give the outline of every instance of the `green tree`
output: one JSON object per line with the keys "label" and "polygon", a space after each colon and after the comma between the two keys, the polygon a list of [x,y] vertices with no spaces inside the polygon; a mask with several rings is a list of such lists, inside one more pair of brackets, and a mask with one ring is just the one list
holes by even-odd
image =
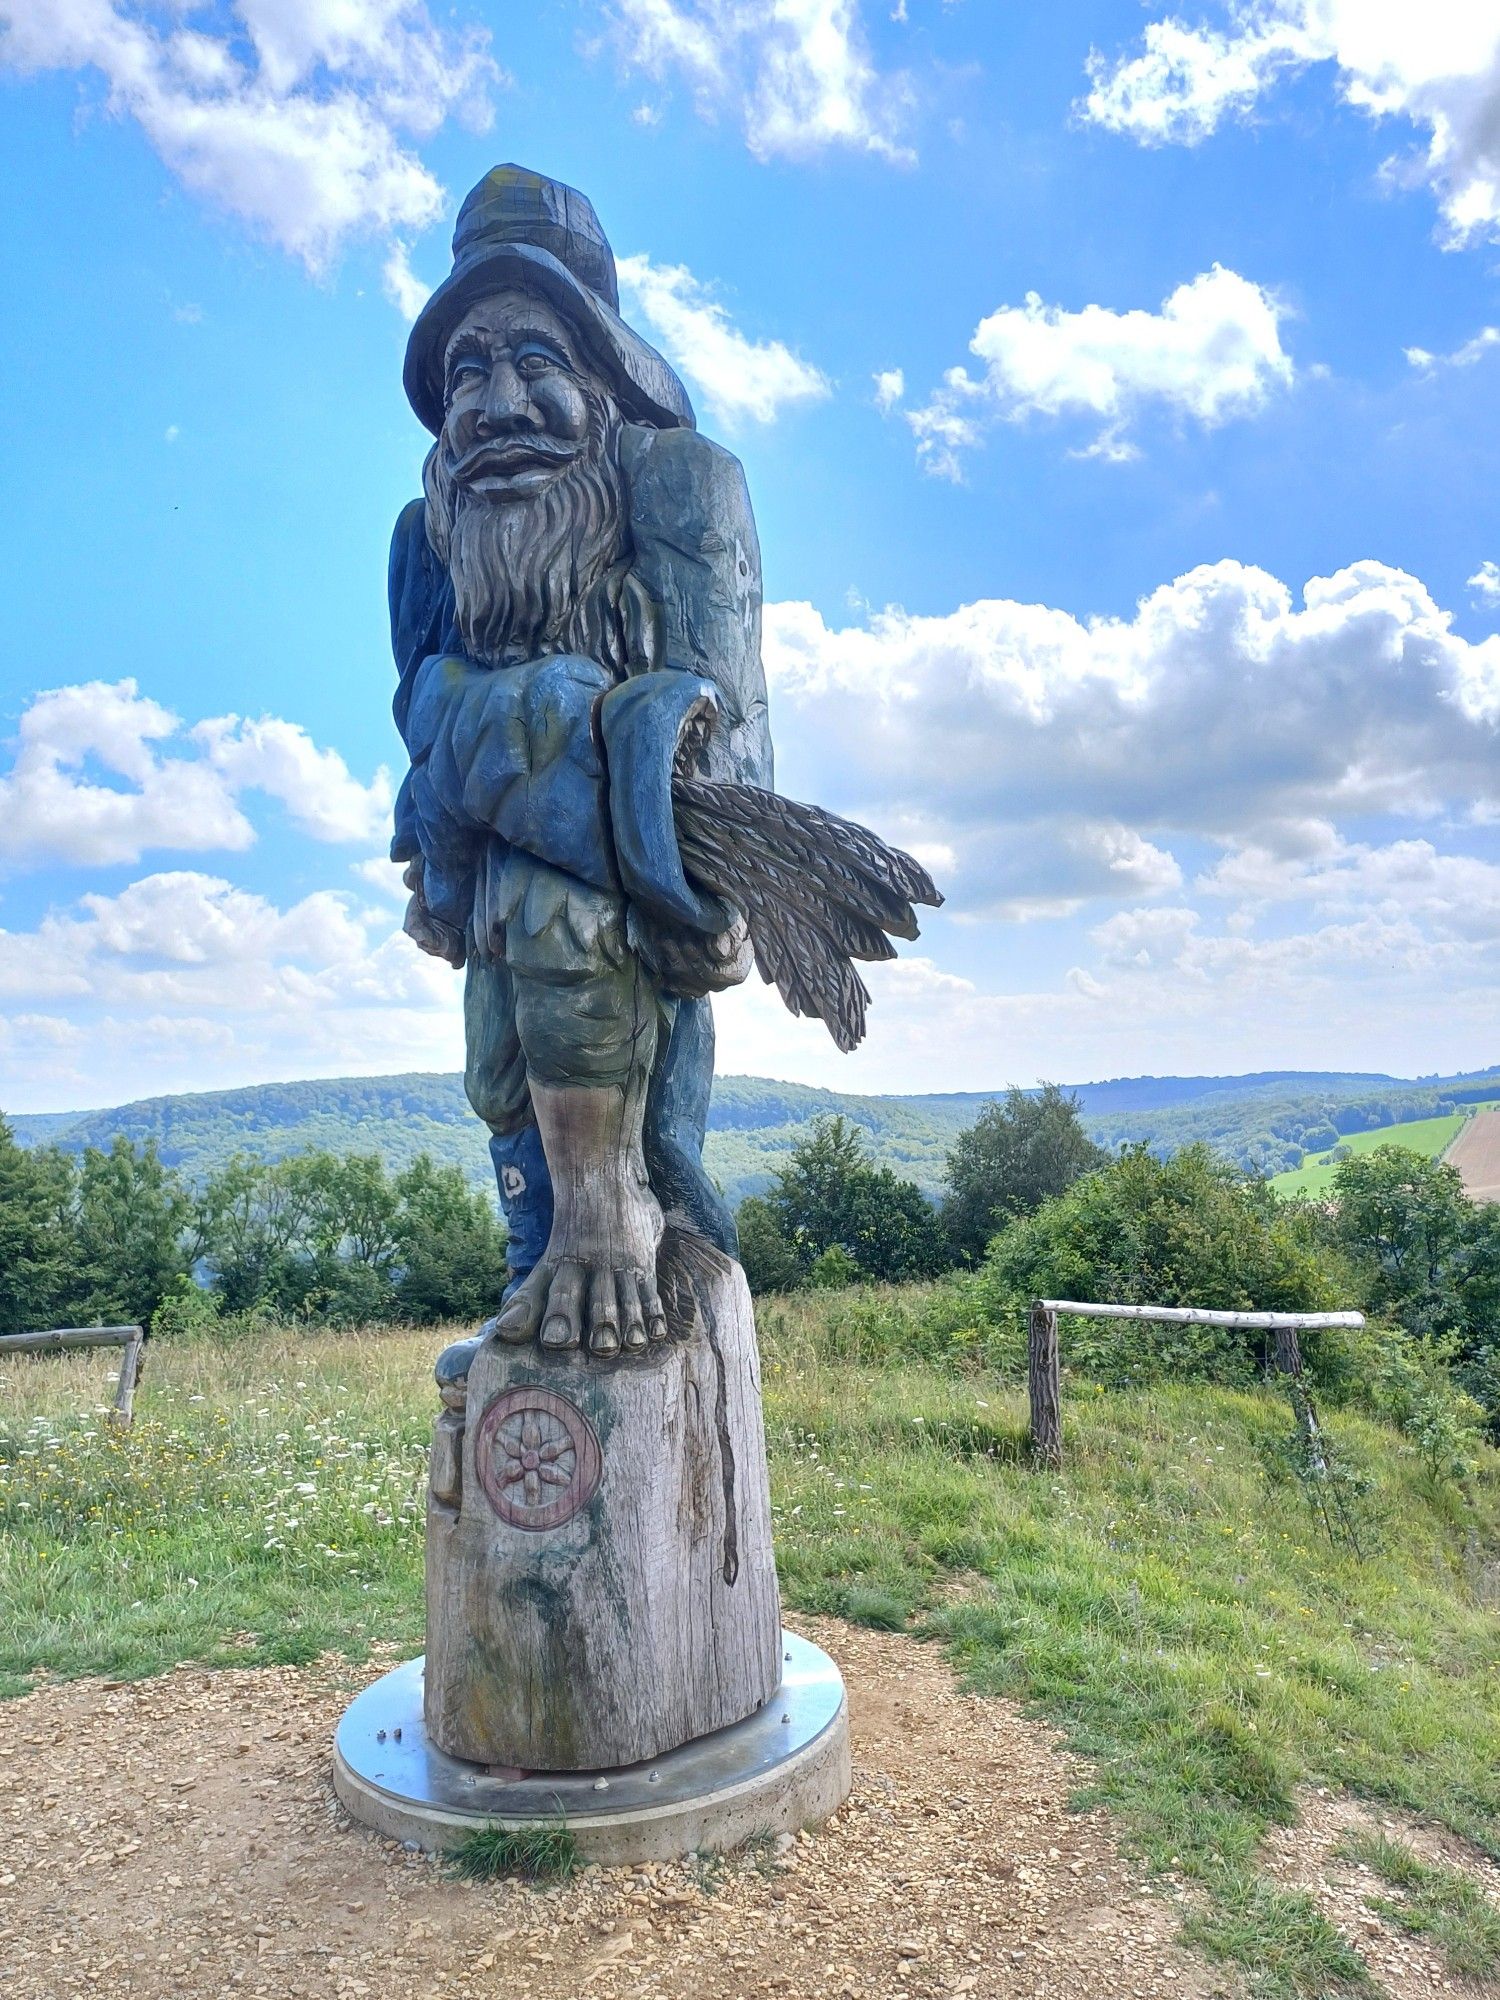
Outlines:
{"label": "green tree", "polygon": [[1012,1085],[1005,1098],[983,1106],[973,1125],[960,1133],[947,1157],[942,1221],[957,1259],[977,1261],[996,1232],[1016,1216],[1028,1213],[1107,1162],[1109,1155],[1091,1141],[1081,1127],[1077,1097],[1048,1082],[1033,1096]]}
{"label": "green tree", "polygon": [[1447,1333],[1461,1327],[1466,1317],[1463,1295],[1472,1213],[1457,1170],[1398,1145],[1388,1143],[1340,1162],[1333,1178],[1333,1233],[1369,1275],[1367,1304],[1393,1312],[1408,1332],[1418,1335]]}
{"label": "green tree", "polygon": [[92,1147],[85,1149],[74,1189],[74,1249],[69,1286],[70,1309],[81,1319],[149,1325],[158,1305],[189,1269],[188,1237],[194,1208],[175,1174],[161,1162],[154,1138],[138,1151],[126,1138],[117,1136],[108,1152]]}
{"label": "green tree", "polygon": [[490,1196],[472,1188],[458,1166],[438,1166],[424,1152],[395,1180],[399,1206],[396,1225],[399,1267],[395,1290],[401,1314],[421,1323],[453,1319],[476,1321],[496,1311],[506,1283],[506,1235]]}
{"label": "green tree", "polygon": [[899,1280],[932,1275],[946,1263],[945,1247],[933,1208],[916,1184],[900,1179],[891,1169],[872,1165],[859,1130],[840,1117],[816,1121],[811,1134],[796,1146],[766,1199],[778,1229],[805,1271],[835,1247],[851,1260],[859,1275],[875,1280]]}
{"label": "green tree", "polygon": [[451,1318],[475,1320],[496,1310],[505,1285],[505,1236],[489,1197],[470,1188],[458,1166],[436,1166],[425,1153],[393,1181],[379,1157],[312,1151],[269,1163],[236,1157],[209,1179],[200,1207],[200,1244],[226,1311],[262,1308],[344,1324],[399,1316],[424,1323]]}
{"label": "green tree", "polygon": [[394,1311],[399,1239],[399,1198],[378,1155],[339,1155],[317,1151],[288,1158],[279,1166],[304,1189],[307,1200],[305,1283],[300,1309],[313,1316],[343,1324],[390,1317]]}
{"label": "green tree", "polygon": [[[1031,1297],[1060,1297],[1100,1303],[1187,1305],[1227,1310],[1329,1310],[1349,1303],[1338,1295],[1338,1263],[1320,1248],[1311,1212],[1273,1196],[1265,1183],[1223,1160],[1204,1145],[1189,1146],[1162,1162],[1141,1144],[1007,1227],[992,1243],[980,1281],[995,1308],[1019,1311]],[[1261,1334],[1209,1327],[1137,1328],[1127,1337],[1104,1322],[1079,1322],[1068,1335],[1071,1352],[1102,1375],[1176,1370],[1229,1378],[1249,1374],[1265,1355]]]}
{"label": "green tree", "polygon": [[28,1151],[17,1144],[10,1127],[0,1115],[0,1332],[44,1330],[56,1324],[55,1311],[63,1296],[68,1211],[72,1184],[72,1162],[52,1150]]}
{"label": "green tree", "polygon": [[739,1257],[752,1294],[758,1297],[770,1293],[799,1289],[807,1283],[807,1270],[796,1250],[783,1233],[775,1211],[767,1200],[758,1196],[748,1196],[740,1203],[736,1216],[739,1239]]}
{"label": "green tree", "polygon": [[294,1312],[303,1305],[311,1279],[311,1229],[319,1194],[315,1176],[289,1161],[259,1161],[237,1154],[207,1180],[199,1201],[197,1247],[210,1269],[225,1310],[232,1312],[262,1307]]}
{"label": "green tree", "polygon": [[1500,1206],[1470,1203],[1457,1170],[1398,1145],[1385,1145],[1343,1160],[1334,1176],[1330,1231],[1364,1281],[1363,1304],[1392,1318],[1416,1343],[1430,1343],[1452,1358],[1454,1375],[1484,1409],[1491,1429],[1500,1433]]}

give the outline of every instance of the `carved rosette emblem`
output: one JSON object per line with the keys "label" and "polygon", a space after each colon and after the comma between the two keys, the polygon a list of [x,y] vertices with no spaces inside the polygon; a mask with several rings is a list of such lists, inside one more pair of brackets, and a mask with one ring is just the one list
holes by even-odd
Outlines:
{"label": "carved rosette emblem", "polygon": [[561,1393],[535,1386],[518,1386],[503,1392],[489,1404],[479,1422],[475,1445],[475,1461],[480,1483],[495,1514],[508,1524],[524,1530],[543,1531],[563,1525],[588,1503],[597,1489],[602,1473],[602,1451],[597,1434],[586,1416]]}

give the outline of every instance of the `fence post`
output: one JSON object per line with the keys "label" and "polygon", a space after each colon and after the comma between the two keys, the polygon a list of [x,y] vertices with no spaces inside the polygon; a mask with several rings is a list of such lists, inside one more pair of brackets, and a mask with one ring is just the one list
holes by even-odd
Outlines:
{"label": "fence post", "polygon": [[1029,1319],[1029,1373],[1031,1444],[1034,1461],[1040,1466],[1055,1470],[1062,1464],[1062,1441],[1060,1411],[1060,1367],[1057,1314],[1039,1300],[1032,1303]]}
{"label": "fence post", "polygon": [[1279,1328],[1274,1335],[1274,1365],[1279,1373],[1297,1379],[1301,1378],[1303,1370],[1298,1328]]}
{"label": "fence post", "polygon": [[124,1348],[114,1407],[111,1413],[111,1421],[121,1426],[129,1426],[133,1419],[133,1400],[139,1376],[144,1340],[144,1329],[137,1327],[132,1329]]}

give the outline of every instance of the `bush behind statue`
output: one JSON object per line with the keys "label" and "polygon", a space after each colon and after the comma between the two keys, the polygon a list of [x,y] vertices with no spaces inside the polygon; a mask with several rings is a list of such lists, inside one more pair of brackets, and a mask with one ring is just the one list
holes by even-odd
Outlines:
{"label": "bush behind statue", "polygon": [[[1352,1281],[1338,1256],[1319,1241],[1317,1217],[1310,1208],[1279,1201],[1259,1178],[1244,1173],[1202,1145],[1189,1146],[1163,1162],[1141,1145],[1076,1182],[1064,1193],[1006,1227],[992,1242],[977,1281],[992,1311],[1019,1309],[1036,1297],[1233,1310],[1321,1312],[1346,1305]],[[1229,1328],[1078,1320],[1067,1327],[1065,1361],[1103,1381],[1121,1386],[1168,1374],[1235,1382],[1251,1380],[1270,1359],[1266,1333]],[[1305,1358],[1316,1369],[1318,1335],[1308,1335]]]}

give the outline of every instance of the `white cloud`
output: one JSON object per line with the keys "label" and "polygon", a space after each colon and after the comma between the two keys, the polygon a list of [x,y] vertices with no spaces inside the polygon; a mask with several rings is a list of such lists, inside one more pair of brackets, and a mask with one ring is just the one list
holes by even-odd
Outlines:
{"label": "white cloud", "polygon": [[209,762],[235,794],[252,788],[282,802],[296,826],[318,839],[332,842],[359,841],[375,837],[388,823],[393,802],[389,775],[382,769],[367,786],[354,779],[340,754],[332,749],[319,749],[301,727],[273,717],[250,719],[230,715],[199,723],[190,733]]}
{"label": "white cloud", "polygon": [[985,420],[1083,416],[1104,420],[1105,430],[1087,448],[1088,454],[1118,460],[1136,455],[1123,431],[1151,406],[1210,428],[1257,412],[1276,388],[1291,384],[1295,369],[1279,338],[1282,308],[1264,288],[1219,265],[1174,289],[1156,312],[1089,305],[1077,311],[1047,305],[1033,292],[1020,307],[1001,307],[980,322],[969,347],[985,368],[978,380],[961,367],[950,370],[927,404],[906,413],[924,465],[949,478],[958,475],[960,451],[978,442]]}
{"label": "white cloud", "polygon": [[609,10],[616,45],[627,65],[659,78],[679,75],[692,92],[700,114],[711,119],[726,109],[742,121],[750,150],[760,159],[807,156],[830,146],[849,146],[905,165],[915,158],[903,135],[912,103],[905,76],[877,71],[861,28],[857,0],[614,0]]}
{"label": "white cloud", "polygon": [[919,461],[928,472],[958,482],[962,479],[962,453],[981,444],[989,415],[985,387],[960,366],[949,369],[926,403],[903,412],[916,440]]}
{"label": "white cloud", "polygon": [[1470,853],[1441,851],[1430,839],[1406,838],[1382,844],[1348,841],[1331,822],[1311,822],[1293,849],[1251,841],[1236,847],[1195,886],[1203,894],[1232,899],[1244,909],[1303,902],[1321,915],[1360,918],[1376,915],[1392,924],[1405,920],[1418,925],[1429,939],[1448,941],[1477,940],[1500,944],[1500,864]]}
{"label": "white cloud", "polygon": [[409,259],[409,245],[399,240],[392,244],[382,268],[382,282],[385,295],[407,322],[414,321],[433,289],[413,272]]}
{"label": "white cloud", "polygon": [[1172,16],[1147,25],[1141,52],[1112,64],[1096,52],[1088,64],[1091,88],[1082,108],[1088,119],[1146,143],[1199,143],[1227,117],[1246,115],[1281,74],[1325,61],[1335,65],[1343,99],[1376,119],[1404,118],[1424,136],[1425,153],[1386,163],[1391,180],[1424,182],[1437,198],[1450,248],[1494,237],[1500,227],[1500,15],[1482,0],[1430,0],[1420,8],[1398,0],[1254,0],[1230,10],[1228,27],[1190,26]]}
{"label": "white cloud", "polygon": [[1280,72],[1315,58],[1315,42],[1285,11],[1265,8],[1238,19],[1232,32],[1190,27],[1172,16],[1148,24],[1143,34],[1143,53],[1112,66],[1096,50],[1087,65],[1092,87],[1083,108],[1095,123],[1147,143],[1196,144],[1213,133],[1225,117],[1247,112]]}
{"label": "white cloud", "polygon": [[161,159],[187,188],[322,273],[353,237],[388,237],[425,228],[443,212],[444,190],[406,141],[427,139],[453,114],[478,127],[488,122],[487,91],[499,78],[483,30],[453,32],[436,26],[421,0],[233,0],[210,32],[189,24],[195,9],[167,0],[0,0],[0,64],[26,75],[55,70],[97,73],[105,82],[108,113],[135,120]]}
{"label": "white cloud", "polygon": [[1156,400],[1209,426],[1257,410],[1274,384],[1290,382],[1293,366],[1279,343],[1280,308],[1261,287],[1216,264],[1210,271],[1176,288],[1157,313],[1140,310],[1117,312],[1094,304],[1076,312],[1046,305],[1032,292],[1022,308],[1001,308],[980,323],[970,350],[986,364],[992,390],[1012,411],[1056,415],[1077,410],[1116,419],[1141,402]]}
{"label": "white cloud", "polygon": [[952,848],[958,864],[948,883],[956,913],[991,914],[1029,898],[1071,908],[1083,897],[1170,893],[1177,881],[1173,843],[1187,839],[1265,840],[1311,818],[1383,813],[1416,820],[1500,808],[1500,635],[1470,643],[1415,577],[1368,561],[1308,583],[1299,606],[1283,583],[1262,570],[1228,560],[1191,571],[1142,600],[1132,617],[1084,620],[1045,606],[987,599],[927,618],[891,608],[860,624],[833,630],[809,604],[767,605],[764,646],[781,726],[783,784],[893,833],[912,827]]}
{"label": "white cloud", "polygon": [[[1070,917],[1091,902],[1156,897],[1181,889],[1183,872],[1172,854],[1121,823],[1070,813],[1011,823],[984,822],[962,831],[949,826],[946,840],[929,844],[942,852],[943,860],[933,863],[954,911],[963,918],[1021,922]],[[900,846],[910,844],[889,824],[886,829]]]}
{"label": "white cloud", "polygon": [[830,395],[829,379],[778,340],[752,341],[737,329],[712,291],[683,266],[657,266],[642,254],[618,259],[619,283],[633,298],[637,313],[667,355],[725,421],[773,422],[785,407]]}
{"label": "white cloud", "polygon": [[303,1075],[454,1066],[461,1060],[461,982],[398,931],[393,909],[367,909],[353,896],[323,890],[283,908],[216,875],[177,871],[145,876],[114,896],[88,894],[68,909],[50,912],[32,932],[0,932],[0,994],[7,1002],[63,1004],[65,1015],[4,1010],[13,1032],[0,1034],[0,1102],[10,1109],[42,1108],[62,1102],[110,1104],[129,1094]]}
{"label": "white cloud", "polygon": [[1477,598],[1489,604],[1500,604],[1500,567],[1494,560],[1486,559],[1475,573],[1467,579],[1467,587]]}
{"label": "white cloud", "polygon": [[[1484,990],[1500,972],[1500,930],[1494,922],[1462,932],[1431,925],[1394,902],[1337,921],[1258,935],[1244,926],[1215,930],[1193,909],[1121,912],[1094,930],[1095,964],[1073,968],[1069,983],[1101,1012],[1124,1009],[1152,1022],[1153,1037],[1163,1044],[1184,1033],[1202,1045],[1207,1035],[1219,1034],[1217,1070],[1232,1069],[1239,1049],[1295,1060],[1302,1050],[1319,1066],[1454,1069],[1493,1060],[1493,1009],[1484,1005]],[[1404,1031],[1413,1019],[1421,1024],[1419,1041],[1410,1041]]]}
{"label": "white cloud", "polygon": [[404,864],[392,862],[386,852],[351,863],[351,873],[368,888],[387,901],[394,903],[404,910],[409,898],[409,892],[404,880]]}
{"label": "white cloud", "polygon": [[899,368],[875,372],[873,376],[876,406],[883,414],[888,413],[900,403],[905,393],[905,373]]}
{"label": "white cloud", "polygon": [[1405,357],[1411,365],[1426,373],[1441,367],[1467,368],[1476,364],[1488,353],[1500,345],[1500,327],[1486,326],[1475,336],[1447,355],[1438,355],[1420,347],[1412,346],[1404,349]]}
{"label": "white cloud", "polygon": [[1378,915],[1259,934],[1231,915],[1221,924],[1183,906],[1117,912],[1084,941],[1079,959],[1061,976],[1033,971],[1037,959],[1008,954],[998,977],[960,979],[927,960],[901,959],[865,972],[873,998],[868,1042],[851,1058],[835,1056],[819,1024],[793,1020],[757,979],[715,1001],[721,1070],[742,1070],[848,1090],[995,1089],[1048,1077],[1072,1081],[1131,1074],[1222,1074],[1276,1067],[1358,1068],[1402,1074],[1480,1066],[1496,1054],[1493,995],[1500,972],[1497,940],[1432,941],[1417,922]]}
{"label": "white cloud", "polygon": [[185,735],[189,754],[165,755],[159,747],[182,736],[180,718],[143,695],[130,679],[62,687],[35,696],[21,717],[12,767],[0,775],[0,865],[33,866],[50,862],[105,865],[134,862],[150,849],[243,851],[256,836],[239,803],[241,793],[257,790],[282,802],[297,827],[323,841],[369,841],[388,818],[392,793],[383,769],[365,786],[354,779],[337,751],[319,749],[299,726],[274,718],[220,717],[201,723]]}

